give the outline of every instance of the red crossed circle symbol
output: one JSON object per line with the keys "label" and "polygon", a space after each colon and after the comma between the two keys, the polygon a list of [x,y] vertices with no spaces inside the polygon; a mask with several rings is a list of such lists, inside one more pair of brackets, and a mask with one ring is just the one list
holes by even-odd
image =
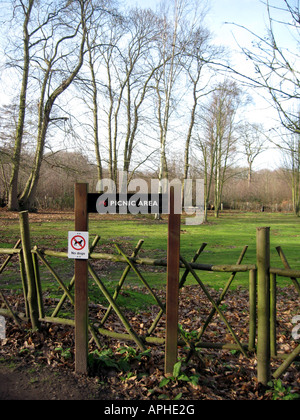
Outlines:
{"label": "red crossed circle symbol", "polygon": [[83,249],[85,247],[86,243],[85,239],[81,236],[79,235],[77,235],[73,237],[71,241],[71,245],[74,250],[79,251]]}

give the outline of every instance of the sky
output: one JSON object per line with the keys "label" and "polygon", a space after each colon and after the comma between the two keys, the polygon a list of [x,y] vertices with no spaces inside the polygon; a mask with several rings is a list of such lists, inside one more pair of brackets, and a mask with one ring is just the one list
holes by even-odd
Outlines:
{"label": "sky", "polygon": [[[245,26],[253,30],[263,32],[267,21],[266,18],[266,8],[261,0],[207,0],[209,11],[206,19],[206,23],[210,30],[215,33],[216,39],[221,41],[224,45],[233,45],[233,39],[231,31],[234,28],[229,25],[226,25],[225,22],[231,22]],[[149,7],[155,10],[161,0],[126,0],[126,3],[130,6]],[[283,0],[272,0],[273,4],[282,4]],[[203,0],[199,0],[200,6]]]}
{"label": "sky", "polygon": [[[249,71],[249,64],[240,53],[236,40],[243,46],[250,45],[251,39],[248,32],[239,28],[231,23],[244,26],[255,33],[262,35],[266,32],[267,18],[266,7],[263,3],[263,0],[198,0],[200,5],[206,1],[208,4],[208,12],[204,24],[212,33],[214,37],[214,43],[218,45],[223,45],[229,48],[231,57],[237,68],[243,73]],[[261,96],[251,92],[253,99],[252,103],[247,110],[247,118],[253,122],[263,123],[267,127],[274,127],[277,116],[272,108]],[[261,155],[256,162],[256,169],[267,167],[273,169],[279,165],[281,157],[278,152],[270,151]],[[124,0],[120,0],[120,4],[126,4],[130,7],[138,6],[146,8],[150,7],[155,10],[162,0]],[[288,43],[289,34],[281,33],[281,42]],[[283,5],[283,0],[272,0],[272,4],[279,5]],[[5,101],[5,89],[2,89],[0,103]],[[0,0],[3,6],[6,0]],[[290,0],[296,2],[299,0]]]}
{"label": "sky", "polygon": [[[208,0],[208,4],[209,10],[204,23],[213,34],[215,44],[226,46],[230,49],[230,54],[234,64],[239,71],[251,75],[249,67],[249,63],[241,53],[237,41],[242,46],[251,46],[251,38],[248,32],[236,26],[237,25],[243,26],[253,32],[262,36],[266,34],[268,22],[267,9],[262,0]],[[250,92],[253,100],[247,112],[247,117],[250,121],[255,122],[262,123],[266,126],[271,128],[278,123],[277,113],[274,110],[264,99],[261,93],[258,95],[254,92]],[[281,154],[277,151],[270,150],[258,157],[256,163],[257,169],[266,167],[275,169],[281,162]],[[128,6],[150,7],[155,10],[161,0],[125,0]],[[283,32],[278,26],[277,30],[280,30],[280,41],[284,44],[290,43],[290,34]],[[279,7],[283,5],[283,0],[272,0],[272,4]],[[282,18],[282,12],[272,10],[272,16]]]}
{"label": "sky", "polygon": [[[207,0],[209,12],[206,19],[206,23],[211,31],[213,31],[218,39],[225,45],[233,45],[233,38],[231,32],[233,28],[232,26],[225,24],[225,22],[229,22],[243,25],[256,32],[263,33],[267,23],[267,18],[266,7],[262,0]],[[160,4],[161,0],[125,0],[126,4],[133,7],[136,6],[147,8],[148,7],[155,9]],[[276,6],[282,6],[284,0],[272,0],[272,4]],[[203,1],[199,0],[200,6]],[[277,12],[279,17],[280,13],[281,12]],[[296,2],[298,0],[291,0]]]}

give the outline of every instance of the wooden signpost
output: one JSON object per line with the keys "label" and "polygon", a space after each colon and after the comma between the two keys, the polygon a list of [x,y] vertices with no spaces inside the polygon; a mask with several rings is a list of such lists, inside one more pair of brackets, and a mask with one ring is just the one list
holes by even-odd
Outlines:
{"label": "wooden signpost", "polygon": [[[87,374],[88,344],[88,259],[76,259],[75,260],[75,371],[79,374]],[[77,183],[75,186],[75,232],[88,232],[88,227],[87,197],[88,189],[87,184],[81,184]]]}
{"label": "wooden signpost", "polygon": [[174,207],[174,188],[171,188],[170,193],[170,207],[168,225],[168,239],[167,262],[167,284],[166,307],[166,332],[165,355],[165,375],[172,375],[174,366],[177,361],[178,335],[178,316],[179,294],[179,274],[180,252],[180,232],[181,214],[175,214]]}
{"label": "wooden signpost", "polygon": [[[88,244],[88,213],[99,213],[99,207],[105,208],[110,205],[109,201],[99,202],[99,194],[88,194],[88,184],[76,183],[75,188],[75,232],[69,232],[68,257],[75,259],[75,371],[79,374],[87,374],[88,368],[87,364],[88,356],[88,253],[85,248]],[[119,201],[119,194],[113,204],[113,208],[117,214],[121,211],[125,215],[127,202],[131,212],[135,205],[140,208],[135,212],[152,213],[157,210],[162,214],[169,214],[168,230],[167,275],[167,292],[166,307],[167,311],[165,370],[165,374],[172,374],[174,365],[177,360],[178,324],[179,269],[180,261],[180,228],[181,214],[175,214],[175,197],[174,188],[171,186],[169,199],[166,207],[166,195],[155,194],[154,198],[148,195],[134,203],[134,194],[128,194],[124,201]]]}

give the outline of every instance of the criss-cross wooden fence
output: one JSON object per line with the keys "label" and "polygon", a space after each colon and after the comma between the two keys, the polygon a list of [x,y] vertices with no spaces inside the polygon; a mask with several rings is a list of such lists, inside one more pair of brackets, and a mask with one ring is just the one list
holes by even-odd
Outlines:
{"label": "criss-cross wooden fence", "polygon": [[[265,384],[271,379],[270,366],[271,358],[280,357],[276,350],[276,277],[281,276],[290,278],[300,296],[299,281],[300,271],[291,269],[281,248],[276,248],[283,262],[284,268],[274,268],[270,266],[270,228],[257,228],[257,264],[242,264],[248,246],[243,248],[239,257],[234,265],[203,264],[196,262],[207,245],[203,242],[190,262],[180,254],[180,267],[182,272],[179,284],[179,290],[185,285],[188,275],[192,275],[204,294],[211,310],[199,333],[195,336],[179,326],[179,345],[189,346],[187,361],[198,348],[213,348],[238,350],[246,357],[250,352],[257,351],[258,381]],[[167,262],[163,259],[141,258],[139,254],[144,240],[139,241],[131,255],[127,255],[121,247],[116,243],[116,254],[98,253],[94,251],[101,237],[96,236],[90,248],[88,270],[93,282],[97,285],[108,304],[100,321],[94,322],[89,318],[88,327],[91,338],[101,349],[101,334],[120,340],[131,340],[143,351],[150,344],[164,344],[165,337],[154,335],[157,327],[166,310],[166,305],[149,284],[140,268],[144,266],[167,267]],[[39,328],[41,322],[64,324],[74,326],[74,318],[67,318],[59,315],[66,300],[74,308],[74,275],[67,285],[51,263],[51,257],[68,258],[68,253],[40,249],[37,245],[31,248],[28,217],[28,213],[20,213],[21,238],[12,249],[0,249],[0,255],[8,255],[0,268],[1,276],[13,256],[19,259],[20,274],[25,301],[25,313],[17,313],[9,303],[4,291],[0,291],[0,297],[5,307],[0,309],[0,314],[12,317],[21,328],[22,319],[31,320],[32,328]],[[118,297],[130,271],[134,273],[153,299],[153,303],[158,306],[158,313],[145,335],[140,335],[134,328],[125,312],[118,303]],[[226,317],[221,305],[238,272],[249,272],[249,313],[248,342],[242,342]],[[51,314],[46,314],[44,304],[43,282],[40,277],[40,264],[45,266],[62,289],[62,295]],[[125,264],[121,277],[112,294],[92,263],[98,260],[103,260]],[[226,326],[232,339],[230,342],[214,343],[202,342],[202,336],[216,313]],[[202,271],[229,273],[229,278],[221,294],[217,299],[213,298],[210,291],[201,280],[199,274]],[[300,354],[300,345],[289,355],[285,356],[285,360],[272,376],[279,378]],[[112,311],[116,314],[125,331],[121,333],[112,331],[105,326]]]}
{"label": "criss-cross wooden fence", "polygon": [[[280,268],[270,268],[270,273],[271,277],[270,284],[270,351],[272,357],[278,357],[277,350],[277,342],[276,338],[277,326],[277,314],[276,310],[277,296],[277,277],[284,277],[289,278],[294,286],[300,297],[300,286],[299,282],[300,274],[299,270],[292,270],[284,253],[280,246],[275,248],[276,249],[281,260],[284,266],[284,269]],[[299,355],[300,353],[300,342],[297,347],[293,350],[291,354],[286,357],[284,363],[273,373],[273,377],[276,379],[280,377]]]}

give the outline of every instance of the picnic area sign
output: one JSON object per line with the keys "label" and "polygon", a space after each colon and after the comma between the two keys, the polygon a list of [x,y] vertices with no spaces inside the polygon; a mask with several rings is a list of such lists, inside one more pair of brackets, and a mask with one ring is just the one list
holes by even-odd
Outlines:
{"label": "picnic area sign", "polygon": [[133,194],[129,193],[125,194],[117,193],[113,194],[109,193],[90,193],[88,196],[88,213],[111,214],[158,214],[169,214],[169,194],[151,194],[135,193]]}
{"label": "picnic area sign", "polygon": [[[177,361],[178,343],[178,315],[180,248],[180,231],[182,207],[182,184],[171,185],[166,183],[166,188],[162,188],[163,193],[148,193],[146,182],[140,179],[139,184],[134,184],[135,193],[127,193],[133,189],[128,188],[126,193],[121,187],[120,193],[116,193],[116,187],[109,179],[106,192],[88,193],[88,184],[79,183],[75,184],[75,204],[74,208],[75,218],[75,231],[69,232],[69,258],[74,258],[75,264],[75,372],[81,374],[87,374],[88,344],[88,260],[89,256],[88,239],[88,213],[109,214],[168,214],[167,282],[166,299],[166,307],[165,374],[172,374],[174,365]],[[191,224],[199,224],[199,206],[197,207],[199,200],[203,203],[203,183],[195,183],[201,187],[195,190],[201,193],[196,195],[196,207],[192,207],[192,181],[187,179],[184,183],[184,190],[183,194],[186,214],[191,208],[193,214],[197,216],[188,220],[194,219],[196,223]],[[104,189],[102,184],[101,189],[97,188],[98,192]],[[119,185],[128,185],[122,181]],[[158,189],[151,189],[151,191],[158,191]]]}

